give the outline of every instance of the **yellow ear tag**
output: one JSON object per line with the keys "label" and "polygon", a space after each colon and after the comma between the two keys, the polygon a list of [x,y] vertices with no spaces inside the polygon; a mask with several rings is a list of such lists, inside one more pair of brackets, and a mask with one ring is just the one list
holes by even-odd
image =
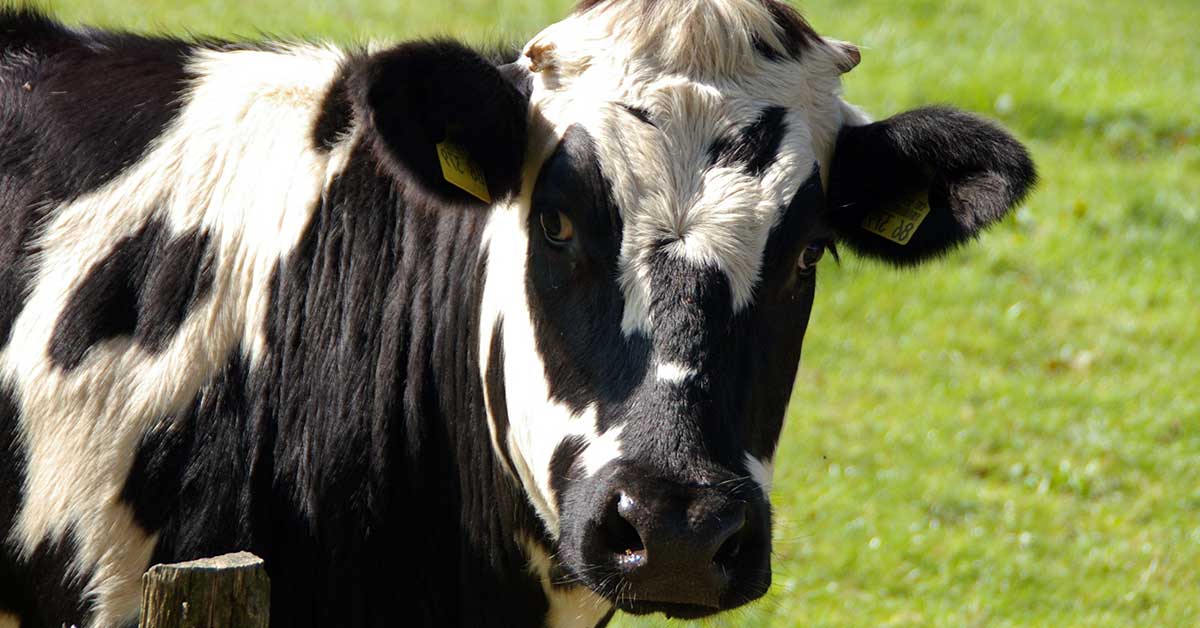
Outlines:
{"label": "yellow ear tag", "polygon": [[436,146],[443,173],[445,180],[485,202],[490,203],[491,199],[483,172],[479,167],[461,147],[448,141],[444,141]]}
{"label": "yellow ear tag", "polygon": [[901,245],[907,245],[919,227],[929,214],[930,208],[920,205],[913,205],[906,209],[890,211],[880,211],[867,215],[862,224],[863,228],[870,232]]}

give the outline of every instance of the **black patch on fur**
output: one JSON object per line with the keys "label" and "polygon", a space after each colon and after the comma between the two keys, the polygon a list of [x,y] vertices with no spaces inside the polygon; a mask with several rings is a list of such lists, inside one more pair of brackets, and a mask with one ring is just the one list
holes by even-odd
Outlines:
{"label": "black patch on fur", "polygon": [[138,318],[135,328],[135,337],[143,348],[153,353],[164,351],[183,323],[188,313],[208,296],[213,286],[215,260],[209,246],[210,237],[207,232],[192,230],[169,240],[153,261],[139,294],[138,305]]}
{"label": "black patch on fur", "polygon": [[652,119],[650,113],[644,109],[625,104],[621,104],[620,107],[642,122],[653,127],[657,127],[657,126]]}
{"label": "black patch on fur", "polygon": [[94,30],[73,31],[29,10],[0,10],[0,58],[4,58],[0,95],[0,135],[4,164],[29,169],[29,185],[40,191],[41,201],[64,202],[102,186],[139,160],[153,139],[158,137],[178,112],[187,78],[184,65],[193,47],[184,41]]}
{"label": "black patch on fur", "polygon": [[779,148],[787,131],[786,117],[787,109],[780,107],[771,107],[764,110],[756,120],[736,136],[719,138],[709,148],[710,163],[714,166],[730,167],[741,164],[748,174],[759,177],[775,162]]}
{"label": "black patch on fur", "polygon": [[69,371],[78,367],[89,349],[102,341],[121,336],[134,336],[143,349],[155,353],[164,350],[191,309],[208,296],[213,282],[212,254],[208,250],[208,235],[193,230],[173,238],[167,238],[165,224],[152,220],[137,233],[119,240],[109,255],[92,267],[66,303],[50,340],[48,355],[55,365]]}
{"label": "black patch on fur", "polygon": [[[900,265],[913,265],[943,254],[976,237],[984,229],[1002,219],[1011,208],[1022,201],[1037,180],[1034,164],[1025,148],[998,125],[970,114],[944,107],[927,107],[903,113],[889,119],[858,127],[844,127],[839,135],[829,183],[829,221],[841,239],[861,253]],[[868,231],[862,225],[867,216],[877,212],[902,209],[911,205],[927,206],[931,211],[906,245],[900,245]]]}
{"label": "black patch on fur", "polygon": [[93,573],[76,573],[72,566],[78,551],[78,544],[69,532],[62,542],[43,541],[27,559],[19,560],[9,543],[0,544],[0,610],[18,616],[22,628],[57,628],[61,626],[84,625],[89,624],[91,602],[85,595],[85,588]]}
{"label": "black patch on fur", "polygon": [[[248,368],[237,350],[224,369],[208,382],[187,408],[176,416],[166,417],[142,435],[133,464],[122,490],[122,499],[130,505],[138,525],[148,532],[163,534],[152,563],[181,552],[199,557],[224,553],[222,547],[206,543],[207,539],[222,538],[244,543],[250,541],[243,508],[251,505],[253,497],[249,492],[253,488],[269,488],[270,484],[255,480],[256,474],[266,472],[262,464],[270,459],[248,436],[264,436],[249,424],[251,401],[248,397]],[[214,478],[226,478],[225,482],[214,482]]]}
{"label": "black patch on fur", "polygon": [[317,149],[326,152],[330,151],[342,140],[347,136],[354,122],[354,112],[349,92],[348,77],[343,74],[336,79],[326,93],[322,101],[319,114],[314,124],[312,132],[312,140]]}
{"label": "black patch on fur", "polygon": [[105,339],[133,335],[137,325],[139,292],[146,273],[145,264],[152,255],[164,228],[160,223],[152,222],[134,235],[120,239],[110,254],[93,266],[67,302],[57,323],[49,344],[49,358],[60,368],[71,370],[79,366],[85,354],[92,346]]}
{"label": "black patch on fur", "polygon": [[[25,174],[18,172],[13,172],[0,166],[0,350],[4,349],[10,340],[13,326],[23,307],[29,291],[27,271],[25,261],[29,253],[28,243],[32,237],[38,213],[35,209],[36,195],[22,187]],[[0,147],[0,160],[4,159],[3,151]],[[5,115],[0,111],[0,119]]]}
{"label": "black patch on fur", "polygon": [[660,248],[650,263],[652,269],[650,314],[655,326],[654,343],[657,360],[691,367],[708,363],[716,340],[724,332],[733,314],[732,290],[727,275],[720,269],[713,267],[701,268]]}
{"label": "black patch on fur", "polygon": [[[572,126],[558,147],[543,166],[533,196],[533,206],[528,219],[529,243],[526,283],[538,352],[545,361],[551,396],[578,413],[597,400],[615,401],[627,397],[649,369],[650,343],[644,336],[625,337],[621,330],[624,296],[618,284],[618,261],[622,224],[608,182],[601,171],[592,138],[581,126]],[[544,237],[539,217],[544,213],[563,211],[574,224],[576,237],[563,248],[551,244]]]}
{"label": "black patch on fur", "polygon": [[395,178],[413,185],[443,203],[476,206],[482,201],[445,180],[436,146],[445,141],[464,149],[483,173],[493,202],[519,191],[526,141],[528,99],[506,74],[478,53],[456,42],[443,40],[408,43],[352,62],[349,94],[377,157]]}
{"label": "black patch on fur", "polygon": [[783,51],[777,50],[768,45],[761,37],[754,37],[753,42],[756,50],[769,60],[776,61],[786,58],[799,59],[804,51],[816,42],[820,41],[820,37],[797,10],[785,3],[777,0],[760,0],[769,9],[780,32],[780,37],[785,47]]}
{"label": "black patch on fur", "polygon": [[501,454],[509,469],[516,470],[508,449],[508,435],[510,424],[507,406],[507,397],[504,367],[503,320],[497,320],[494,326],[490,347],[488,363],[486,367],[486,390],[487,398],[495,425],[497,444],[501,450]]}
{"label": "black patch on fur", "polygon": [[[0,539],[8,539],[23,499],[22,495],[26,472],[26,452],[19,438],[20,415],[16,401],[6,386],[0,385],[0,478],[4,478],[0,485]],[[26,585],[18,582],[16,558],[8,543],[0,541],[0,611],[14,612],[23,605],[17,593]]]}
{"label": "black patch on fur", "polygon": [[822,219],[826,206],[820,168],[814,164],[813,170],[797,191],[779,223],[771,230],[763,255],[761,278],[754,306],[733,319],[731,336],[725,339],[722,354],[735,351],[738,346],[770,347],[769,350],[738,352],[738,359],[723,364],[720,379],[745,377],[749,373],[756,373],[747,380],[743,409],[736,411],[757,420],[743,422],[741,438],[746,451],[757,458],[773,458],[799,363],[802,344],[815,296],[816,270],[806,274],[798,272],[799,259],[808,244],[825,244],[833,237]]}
{"label": "black patch on fur", "polygon": [[153,139],[159,136],[180,110],[187,77],[183,66],[192,47],[180,40],[147,38],[123,33],[68,29],[32,8],[0,7],[0,349],[7,344],[13,324],[29,295],[28,279],[36,274],[30,263],[30,248],[37,226],[48,220],[48,210],[109,183],[142,157]]}
{"label": "black patch on fur", "polygon": [[568,436],[557,445],[551,459],[549,467],[550,477],[550,486],[553,491],[557,506],[561,512],[567,487],[578,474],[576,466],[584,452],[588,447],[587,440],[581,436]]}

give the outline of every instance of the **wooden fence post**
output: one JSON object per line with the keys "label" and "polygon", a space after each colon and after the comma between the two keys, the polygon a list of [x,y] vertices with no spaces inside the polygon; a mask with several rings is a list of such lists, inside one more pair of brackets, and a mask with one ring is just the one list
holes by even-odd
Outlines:
{"label": "wooden fence post", "polygon": [[175,564],[153,566],[143,577],[141,615],[138,628],[267,628],[269,623],[270,584],[262,560],[253,554],[241,552],[220,557]]}

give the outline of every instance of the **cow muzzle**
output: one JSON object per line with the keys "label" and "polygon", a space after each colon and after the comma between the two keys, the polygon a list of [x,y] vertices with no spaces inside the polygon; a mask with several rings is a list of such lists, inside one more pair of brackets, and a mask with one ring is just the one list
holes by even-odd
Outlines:
{"label": "cow muzzle", "polygon": [[564,559],[563,567],[628,613],[641,614],[661,612],[670,617],[695,619],[733,608],[763,596],[770,584],[770,510],[758,486],[748,479],[732,475],[702,484],[688,484],[657,477],[643,468],[618,467],[604,478],[599,474],[566,498],[560,554]]}

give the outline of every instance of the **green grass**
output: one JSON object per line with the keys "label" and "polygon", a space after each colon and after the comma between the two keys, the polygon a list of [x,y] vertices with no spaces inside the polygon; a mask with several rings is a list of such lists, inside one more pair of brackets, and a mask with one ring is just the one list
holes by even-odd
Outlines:
{"label": "green grass", "polygon": [[[1200,2],[1179,0],[1150,3],[1116,0],[806,0],[801,7],[822,33],[861,44],[864,63],[846,78],[847,97],[881,117],[928,102],[948,103],[999,118],[1031,146],[1044,181],[1025,206],[978,245],[919,271],[899,272],[854,259],[825,267],[777,466],[775,587],[769,598],[751,609],[710,622],[718,625],[917,626],[1200,626],[1200,239]],[[103,24],[232,35],[266,32],[355,40],[453,33],[478,41],[521,40],[565,12],[562,0],[452,1],[217,1],[177,6],[176,0],[66,0],[53,3],[69,18]]]}

